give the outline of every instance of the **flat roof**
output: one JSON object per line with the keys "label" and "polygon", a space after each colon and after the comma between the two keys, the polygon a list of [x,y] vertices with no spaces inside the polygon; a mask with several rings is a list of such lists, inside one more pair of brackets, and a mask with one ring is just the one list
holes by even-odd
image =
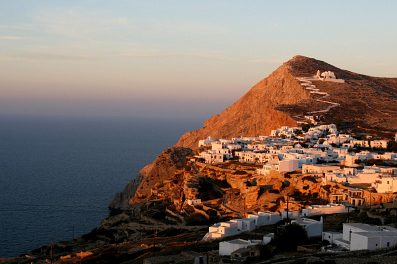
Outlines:
{"label": "flat roof", "polygon": [[367,231],[379,231],[379,227],[378,226],[368,225],[370,224],[358,223],[343,223],[344,227],[345,225],[350,226],[361,229]]}
{"label": "flat roof", "polygon": [[397,237],[397,232],[393,231],[374,231],[372,232],[357,232],[353,233],[355,234],[367,237],[381,237],[379,236],[387,237]]}
{"label": "flat roof", "polygon": [[300,218],[302,219],[293,220],[292,223],[301,224],[307,224],[320,223],[322,222],[313,219],[307,218]]}
{"label": "flat roof", "polygon": [[250,241],[245,240],[241,239],[233,239],[235,240],[225,241],[223,242],[227,243],[238,244],[247,245],[251,244]]}

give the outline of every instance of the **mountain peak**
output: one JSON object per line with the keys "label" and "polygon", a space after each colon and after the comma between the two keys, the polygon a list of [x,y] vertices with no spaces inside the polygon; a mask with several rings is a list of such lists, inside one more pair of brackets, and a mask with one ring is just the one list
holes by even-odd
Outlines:
{"label": "mountain peak", "polygon": [[[378,78],[362,75],[338,68],[326,62],[297,54],[278,68],[266,78],[260,81],[250,89],[247,93],[221,113],[212,117],[205,122],[202,128],[187,133],[182,136],[176,145],[193,148],[197,147],[198,140],[211,136],[215,138],[229,138],[242,135],[247,136],[268,135],[271,130],[285,125],[292,126],[303,120],[299,117],[319,113],[316,117],[320,122],[349,124],[350,128],[370,129],[387,133],[394,131],[397,127],[397,119],[393,118],[397,108],[394,103],[397,98],[397,79],[389,78]],[[302,77],[313,77],[317,72],[332,71],[338,79],[346,80],[342,83],[315,81],[316,91],[306,89],[297,78]],[[330,104],[339,106],[330,108]]]}
{"label": "mountain peak", "polygon": [[284,64],[288,69],[291,74],[296,77],[311,76],[315,75],[318,70],[322,71],[332,71],[339,77],[344,79],[348,79],[354,77],[358,75],[345,70],[343,70],[328,63],[317,59],[304,56],[300,55],[296,55],[286,62]]}
{"label": "mountain peak", "polygon": [[300,56],[299,54],[294,56],[288,61],[301,61],[309,59],[314,59],[312,58],[301,55]]}

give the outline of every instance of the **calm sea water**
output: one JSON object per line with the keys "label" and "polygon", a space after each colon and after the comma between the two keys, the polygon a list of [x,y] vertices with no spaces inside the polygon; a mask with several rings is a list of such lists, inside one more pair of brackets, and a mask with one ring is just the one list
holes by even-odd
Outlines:
{"label": "calm sea water", "polygon": [[15,256],[37,247],[56,241],[71,239],[90,231],[108,214],[107,207],[116,192],[121,191],[126,183],[134,177],[143,165],[153,160],[162,149],[175,143],[178,137],[185,131],[199,126],[199,120],[162,120],[98,119],[0,118],[0,257]]}

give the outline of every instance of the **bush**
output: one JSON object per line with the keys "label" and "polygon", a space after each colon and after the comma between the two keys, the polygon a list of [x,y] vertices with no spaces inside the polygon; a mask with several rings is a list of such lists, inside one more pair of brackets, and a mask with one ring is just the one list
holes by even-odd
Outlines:
{"label": "bush", "polygon": [[290,186],[290,182],[286,180],[282,182],[282,186],[281,187],[282,189],[286,188]]}
{"label": "bush", "polygon": [[307,233],[305,229],[299,225],[295,224],[285,225],[279,232],[276,241],[277,247],[279,250],[288,251],[296,251],[298,245],[300,245],[305,244],[308,240],[308,238]]}
{"label": "bush", "polygon": [[306,176],[301,179],[304,181],[310,181],[314,183],[317,183],[317,180],[315,176]]}

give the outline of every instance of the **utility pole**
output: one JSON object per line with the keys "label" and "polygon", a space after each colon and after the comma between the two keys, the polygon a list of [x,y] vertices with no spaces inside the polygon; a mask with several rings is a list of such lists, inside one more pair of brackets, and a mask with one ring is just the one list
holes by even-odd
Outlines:
{"label": "utility pole", "polygon": [[287,222],[289,222],[289,195],[287,195],[287,205],[286,209],[287,215]]}
{"label": "utility pole", "polygon": [[370,190],[370,210],[371,208],[372,203],[371,205],[372,200],[371,202],[372,198],[372,192]]}
{"label": "utility pole", "polygon": [[348,212],[347,219],[347,223],[349,223],[350,219],[350,205],[347,206]]}
{"label": "utility pole", "polygon": [[246,199],[245,194],[243,199],[244,203],[244,218],[247,217],[246,212]]}

